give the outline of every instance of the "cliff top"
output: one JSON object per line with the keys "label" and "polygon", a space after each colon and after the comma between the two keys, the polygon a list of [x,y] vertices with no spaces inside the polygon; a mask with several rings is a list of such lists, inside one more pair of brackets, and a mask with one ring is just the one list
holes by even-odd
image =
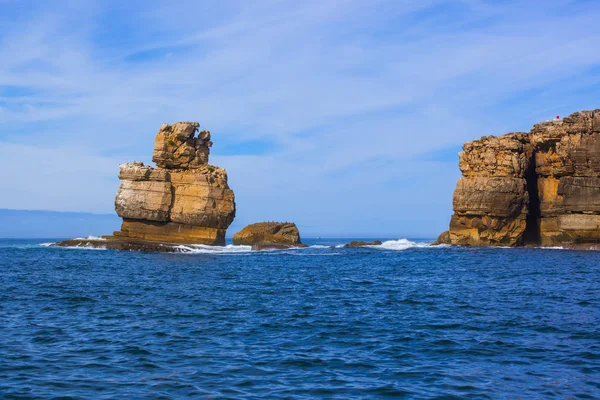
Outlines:
{"label": "cliff top", "polygon": [[562,119],[551,120],[535,124],[529,132],[513,132],[496,136],[497,135],[484,136],[479,139],[464,143],[463,150],[465,150],[483,146],[497,148],[518,146],[515,142],[538,144],[538,143],[545,142],[559,141],[564,135],[575,133],[589,133],[600,132],[600,109],[575,112]]}

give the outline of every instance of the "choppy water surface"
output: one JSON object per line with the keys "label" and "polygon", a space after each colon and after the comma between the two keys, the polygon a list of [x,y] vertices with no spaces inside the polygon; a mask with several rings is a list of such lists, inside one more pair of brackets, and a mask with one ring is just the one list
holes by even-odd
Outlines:
{"label": "choppy water surface", "polygon": [[[40,247],[41,241],[0,241],[0,397],[5,398],[287,398],[505,398],[600,398],[600,253],[557,250],[424,248],[405,242],[389,242],[377,248],[347,249],[322,247],[257,253],[241,248],[212,250],[198,247],[193,254],[157,254]],[[342,241],[311,241],[312,244],[334,244]]]}

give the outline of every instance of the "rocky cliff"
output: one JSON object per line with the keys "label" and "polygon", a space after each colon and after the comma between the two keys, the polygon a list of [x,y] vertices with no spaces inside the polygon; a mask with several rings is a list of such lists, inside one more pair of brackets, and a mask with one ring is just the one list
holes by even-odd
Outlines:
{"label": "rocky cliff", "polygon": [[172,125],[165,124],[161,126],[155,140],[153,160],[157,165],[157,169],[137,162],[121,165],[119,177],[121,181],[115,200],[115,208],[118,215],[124,219],[120,231],[113,233],[116,237],[142,240],[219,245],[225,245],[225,233],[235,216],[234,193],[227,185],[227,175],[224,169],[208,165],[209,152],[212,145],[209,131],[201,131],[197,136],[199,124],[195,122],[179,122]]}
{"label": "rocky cliff", "polygon": [[587,244],[591,246],[600,241],[600,110],[577,112],[561,120],[554,120],[535,125],[529,133],[510,133],[499,137],[489,136],[465,144],[459,156],[459,166],[463,176],[459,179],[453,198],[454,213],[451,219],[449,231],[440,236],[439,241],[459,245],[491,245],[510,246],[533,245],[551,246],[556,245]]}

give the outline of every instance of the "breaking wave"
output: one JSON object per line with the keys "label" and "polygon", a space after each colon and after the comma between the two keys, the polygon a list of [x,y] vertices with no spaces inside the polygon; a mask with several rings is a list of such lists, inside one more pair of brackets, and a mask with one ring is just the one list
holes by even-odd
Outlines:
{"label": "breaking wave", "polygon": [[85,238],[79,237],[72,240],[90,240],[99,241],[103,241],[107,240],[105,238],[91,235],[89,235],[89,236]]}
{"label": "breaking wave", "polygon": [[[107,248],[103,246],[97,247],[99,246],[92,246],[83,245],[79,246],[58,246],[53,248],[60,249],[68,249],[87,250],[107,250]],[[49,247],[49,246],[53,244],[54,243],[42,243],[41,246]]]}
{"label": "breaking wave", "polygon": [[179,251],[183,253],[202,254],[225,254],[246,253],[252,251],[250,246],[238,245],[240,246],[233,245],[219,246],[197,245],[180,245],[176,247]]}
{"label": "breaking wave", "polygon": [[[406,250],[412,248],[421,248],[432,247],[430,243],[424,242],[417,242],[411,241],[407,239],[400,239],[398,240],[389,240],[384,242],[380,245],[369,246],[367,247],[378,249],[389,250],[393,250],[397,251]],[[444,247],[443,246],[433,246],[436,247]]]}

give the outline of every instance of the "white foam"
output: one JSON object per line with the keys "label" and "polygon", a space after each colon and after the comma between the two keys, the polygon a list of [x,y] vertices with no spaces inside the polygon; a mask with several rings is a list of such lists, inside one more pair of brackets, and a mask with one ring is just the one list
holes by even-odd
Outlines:
{"label": "white foam", "polygon": [[107,250],[107,248],[103,246],[98,247],[96,246],[57,246],[57,248],[66,249],[88,250]]}
{"label": "white foam", "polygon": [[244,253],[251,252],[251,246],[242,246],[244,245],[237,246],[233,245],[219,246],[197,245],[180,245],[176,247],[179,251],[183,253],[202,254],[221,254]]}
{"label": "white foam", "polygon": [[[104,246],[97,246],[83,245],[80,245],[76,246],[57,246],[54,248],[69,249],[75,249],[94,250],[106,250],[108,249]],[[39,246],[46,247],[50,247],[56,244],[56,243],[51,242],[49,243],[40,243]],[[80,240],[85,240],[83,239],[77,239]],[[106,239],[102,239],[100,240],[104,240]]]}
{"label": "white foam", "polygon": [[319,245],[313,245],[309,246],[309,248],[316,249],[329,249],[330,247],[331,246]]}
{"label": "white foam", "polygon": [[103,241],[107,240],[105,238],[91,235],[87,236],[89,237],[83,238],[76,238],[72,240],[90,240],[99,241]]}
{"label": "white foam", "polygon": [[[366,246],[368,247],[377,249],[390,250],[400,251],[412,248],[419,248],[432,247],[430,243],[416,242],[411,241],[403,238],[404,239],[384,241],[381,245]],[[435,247],[441,247],[439,246],[432,246]]]}

